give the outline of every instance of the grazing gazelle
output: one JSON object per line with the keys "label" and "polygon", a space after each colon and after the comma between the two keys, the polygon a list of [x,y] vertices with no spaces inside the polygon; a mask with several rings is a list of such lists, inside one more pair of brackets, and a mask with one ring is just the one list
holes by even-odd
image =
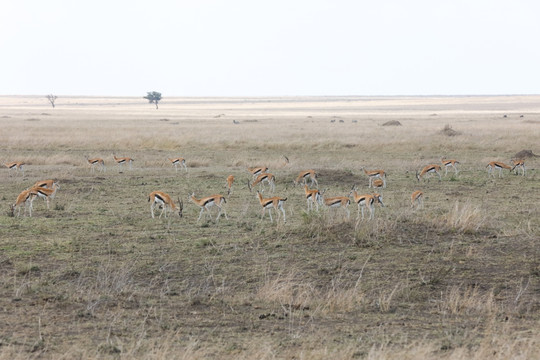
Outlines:
{"label": "grazing gazelle", "polygon": [[270,191],[273,193],[275,190],[275,177],[273,174],[267,173],[262,173],[250,184],[248,180],[248,186],[251,192],[252,187],[253,187],[258,184],[264,189],[264,182],[268,183],[270,187]]}
{"label": "grazing gazelle", "polygon": [[268,167],[262,166],[264,167],[256,167],[246,169],[251,173],[253,178],[255,178],[260,175],[260,174],[265,173],[268,171]]}
{"label": "grazing gazelle", "polygon": [[509,166],[501,162],[497,161],[491,161],[487,166],[488,176],[491,175],[494,177],[496,176],[494,175],[495,169],[498,169],[499,171],[499,177],[502,177],[502,169],[507,169],[511,171],[513,170],[512,167]]}
{"label": "grazing gazelle", "polygon": [[423,197],[424,195],[422,191],[418,190],[417,190],[413,192],[411,196],[411,206],[413,209],[416,205],[416,208],[423,208]]}
{"label": "grazing gazelle", "polygon": [[455,175],[457,175],[459,171],[457,167],[457,164],[460,164],[459,161],[458,161],[454,159],[445,159],[444,156],[441,160],[441,162],[443,165],[445,169],[445,176],[446,176],[448,172],[448,168],[451,167],[454,169]]}
{"label": "grazing gazelle", "polygon": [[441,176],[440,172],[441,170],[441,166],[436,164],[429,164],[431,165],[426,165],[421,171],[420,173],[416,172],[416,177],[419,182],[426,174],[430,174],[432,177],[434,173],[438,175],[439,177],[439,181],[441,181]]}
{"label": "grazing gazelle", "polygon": [[[233,175],[229,175],[226,180],[227,182],[227,188],[228,190],[227,195],[229,196],[232,190],[232,188],[234,181],[235,177]],[[249,185],[249,182],[248,183]]]}
{"label": "grazing gazelle", "polygon": [[525,176],[526,171],[524,161],[525,160],[521,159],[515,160],[513,159],[511,160],[513,164],[512,171],[514,171],[515,169],[519,169],[518,170],[516,170],[516,174],[520,175],[519,174],[519,170],[520,168],[522,171],[522,176]]}
{"label": "grazing gazelle", "polygon": [[364,218],[364,207],[368,207],[370,214],[370,219],[374,219],[374,211],[375,211],[374,207],[375,203],[379,203],[380,205],[384,207],[384,204],[382,200],[382,195],[376,193],[374,194],[365,194],[359,195],[354,187],[349,194],[352,195],[354,201],[358,206],[358,211],[357,218],[361,217],[360,216],[360,211],[362,216],[362,221]]}
{"label": "grazing gazelle", "polygon": [[24,206],[24,211],[23,215],[26,214],[26,210],[28,209],[29,211],[29,215],[31,218],[32,214],[32,210],[34,197],[30,195],[32,190],[26,189],[19,194],[16,199],[16,202],[10,206],[11,212],[14,217],[15,215],[15,211],[18,207],[18,212],[17,216],[20,216],[21,206]]}
{"label": "grazing gazelle", "polygon": [[283,213],[284,218],[284,222],[286,222],[286,216],[285,211],[283,207],[284,202],[287,201],[287,198],[282,198],[277,196],[269,198],[263,198],[261,193],[257,190],[257,197],[263,209],[261,219],[262,220],[264,216],[267,208],[270,218],[271,222],[273,222],[271,211],[272,207],[277,212],[278,216],[277,222],[279,222],[280,216],[279,210]]}
{"label": "grazing gazelle", "polygon": [[319,203],[320,203],[322,199],[321,194],[318,189],[314,189],[310,190],[307,185],[304,185],[304,190],[307,202],[307,211],[313,210],[313,204],[315,204],[317,212],[318,210],[319,212]]}
{"label": "grazing gazelle", "polygon": [[43,198],[46,202],[47,206],[47,209],[50,209],[49,204],[50,199],[54,198],[57,190],[60,187],[56,186],[55,186],[51,188],[39,187],[34,187],[30,189],[30,196]]}
{"label": "grazing gazelle", "polygon": [[294,180],[294,184],[297,185],[301,182],[303,183],[301,184],[307,185],[307,181],[309,177],[311,183],[310,187],[315,185],[318,186],[318,182],[317,179],[318,175],[314,170],[310,169],[305,171],[300,172],[296,179]]}
{"label": "grazing gazelle", "polygon": [[381,189],[385,187],[385,181],[381,179],[377,179],[373,180],[372,186],[375,190],[375,188],[379,188]]}
{"label": "grazing gazelle", "polygon": [[343,208],[345,211],[347,215],[347,219],[350,219],[350,212],[348,208],[350,204],[350,198],[348,197],[341,196],[337,196],[335,197],[323,197],[323,203],[329,208]]}
{"label": "grazing gazelle", "polygon": [[374,180],[377,179],[381,179],[383,182],[383,188],[386,188],[386,174],[384,170],[375,170],[367,171],[364,167],[360,167],[368,177],[369,179],[369,186],[371,189]]}
{"label": "grazing gazelle", "polygon": [[6,163],[4,164],[10,171],[11,174],[11,170],[15,170],[15,172],[21,171],[23,174],[24,176],[24,167],[25,163],[23,162],[9,162],[11,163]]}
{"label": "grazing gazelle", "polygon": [[160,212],[159,219],[164,214],[166,219],[167,215],[167,208],[170,208],[171,212],[178,211],[179,218],[183,218],[183,203],[179,198],[177,207],[169,195],[163,192],[159,191],[154,191],[148,196],[148,201],[151,202],[151,206],[150,206],[152,218],[154,218],[154,208],[157,206],[162,209],[161,214]]}
{"label": "grazing gazelle", "polygon": [[185,159],[181,157],[177,157],[179,158],[168,158],[168,159],[176,169],[176,172],[178,172],[178,166],[179,166],[183,167],[186,172],[188,171]]}
{"label": "grazing gazelle", "polygon": [[194,192],[190,197],[190,201],[191,201],[195,204],[201,208],[197,222],[200,221],[202,214],[206,209],[207,215],[211,217],[210,210],[209,210],[212,206],[216,206],[219,210],[218,214],[216,218],[216,223],[221,216],[222,210],[227,220],[228,218],[226,211],[223,206],[226,202],[225,196],[219,194],[201,198],[202,199],[197,199]]}
{"label": "grazing gazelle", "polygon": [[103,159],[101,158],[91,158],[93,159],[87,158],[87,161],[90,166],[91,170],[91,172],[95,172],[95,170],[96,166],[99,170],[105,172],[106,170],[105,164]]}
{"label": "grazing gazelle", "polygon": [[132,168],[132,164],[134,160],[132,158],[128,157],[122,157],[120,158],[113,155],[113,157],[116,162],[119,166],[121,169],[125,163],[129,163],[129,167],[131,171]]}

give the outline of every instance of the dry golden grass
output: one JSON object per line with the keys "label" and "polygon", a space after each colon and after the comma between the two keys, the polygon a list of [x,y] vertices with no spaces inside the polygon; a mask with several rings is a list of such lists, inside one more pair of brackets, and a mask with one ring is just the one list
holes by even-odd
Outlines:
{"label": "dry golden grass", "polygon": [[[536,158],[527,159],[528,176],[515,176],[506,171],[502,179],[488,177],[485,167],[492,160],[506,161],[523,148],[538,153],[540,96],[477,97],[195,98],[164,98],[158,110],[140,98],[59,98],[53,110],[45,97],[0,97],[0,161],[26,161],[25,175],[0,171],[0,359],[46,358],[183,359],[355,359],[433,359],[534,358],[540,351],[540,261],[540,201]],[[363,192],[372,192],[362,168],[383,168],[388,174],[388,187],[381,190],[386,207],[376,207],[374,221],[356,219],[356,204],[350,205],[351,221],[344,220],[343,213],[326,209],[308,214],[302,188],[291,183],[300,170],[315,169],[326,194],[346,196],[354,184]],[[286,196],[287,224],[260,220],[260,205],[247,188],[248,166],[267,165],[278,181],[275,195]],[[34,217],[9,217],[8,210],[18,193],[38,180],[57,178],[61,187],[48,212],[42,200],[34,202]],[[226,207],[230,220],[196,222],[199,210],[186,200],[192,191],[201,196],[226,192],[225,179],[231,173],[237,178]],[[151,219],[147,197],[152,190],[162,190],[184,201],[184,218]],[[442,156],[460,160],[460,173],[417,183],[414,172],[429,163],[439,163]],[[85,157],[104,157],[108,171],[91,173]],[[410,208],[410,194],[419,188],[425,193],[424,209]],[[113,164],[112,154],[135,158],[133,171]],[[186,157],[188,172],[175,172],[167,157]],[[459,136],[440,134],[447,123]],[[403,126],[381,126],[388,121],[399,121]]]}

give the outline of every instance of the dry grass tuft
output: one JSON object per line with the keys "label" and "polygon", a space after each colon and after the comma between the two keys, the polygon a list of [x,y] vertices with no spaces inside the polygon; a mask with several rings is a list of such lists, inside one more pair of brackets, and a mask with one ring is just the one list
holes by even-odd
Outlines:
{"label": "dry grass tuft", "polygon": [[455,232],[473,234],[475,233],[487,223],[486,216],[479,206],[476,206],[467,201],[465,204],[461,204],[457,200],[450,211],[439,218],[434,225],[448,229]]}

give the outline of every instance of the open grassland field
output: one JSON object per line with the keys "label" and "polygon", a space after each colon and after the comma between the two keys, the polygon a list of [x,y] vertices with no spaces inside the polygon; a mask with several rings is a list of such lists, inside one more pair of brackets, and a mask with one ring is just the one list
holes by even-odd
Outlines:
{"label": "open grassland field", "polygon": [[[540,158],[525,158],[526,177],[504,170],[503,177],[489,177],[485,168],[490,161],[510,162],[511,156],[525,149],[540,153],[540,96],[367,98],[163,98],[158,109],[141,98],[59,97],[53,110],[45,97],[0,97],[0,161],[24,161],[24,173],[0,168],[0,359],[44,358],[247,359],[418,359],[533,359],[540,353]],[[292,184],[300,170],[315,169],[324,196],[347,196],[355,184],[359,193],[372,193],[362,167],[387,171],[387,188],[379,189],[386,207],[376,206],[374,220],[358,220],[356,203],[350,204],[350,220],[340,208],[308,212],[303,188]],[[247,186],[247,167],[267,166],[277,180],[274,194],[267,188],[262,195],[285,197],[286,223],[261,217],[261,205]],[[45,179],[55,179],[60,186],[48,209],[42,198],[34,201],[33,216],[11,216],[10,207],[20,192]],[[199,209],[187,196],[227,195],[226,179],[229,174],[236,179],[224,209],[229,217],[198,219]],[[152,219],[147,195],[159,189],[184,202],[183,214]],[[442,157],[460,160],[459,173],[417,181],[416,172],[429,163],[440,164]],[[414,190],[424,191],[424,208],[412,209],[409,197]],[[103,157],[107,170],[91,172],[85,158]],[[185,157],[188,171],[176,171],[167,158]],[[113,163],[113,155],[134,158],[133,169]],[[402,126],[381,126],[388,121],[399,121]]]}

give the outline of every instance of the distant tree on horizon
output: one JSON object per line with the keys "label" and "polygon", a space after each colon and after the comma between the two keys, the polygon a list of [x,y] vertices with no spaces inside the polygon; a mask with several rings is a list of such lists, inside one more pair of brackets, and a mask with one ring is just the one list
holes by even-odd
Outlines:
{"label": "distant tree on horizon", "polygon": [[58,97],[52,94],[48,94],[50,95],[47,95],[47,98],[51,104],[54,109],[55,107],[55,102],[57,98]]}
{"label": "distant tree on horizon", "polygon": [[156,107],[157,110],[158,108],[158,103],[162,98],[161,93],[154,91],[150,92],[147,92],[147,96],[143,97],[149,101],[149,103],[154,103]]}

